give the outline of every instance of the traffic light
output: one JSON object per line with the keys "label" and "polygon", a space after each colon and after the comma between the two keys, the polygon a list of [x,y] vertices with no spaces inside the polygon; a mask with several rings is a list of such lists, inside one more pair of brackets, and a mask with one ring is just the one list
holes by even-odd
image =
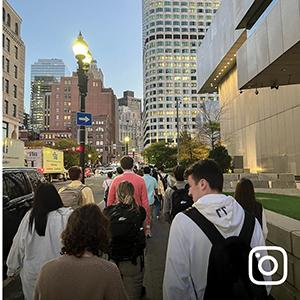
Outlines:
{"label": "traffic light", "polygon": [[75,151],[79,153],[83,152],[83,147],[81,145],[77,145],[79,146],[76,146]]}

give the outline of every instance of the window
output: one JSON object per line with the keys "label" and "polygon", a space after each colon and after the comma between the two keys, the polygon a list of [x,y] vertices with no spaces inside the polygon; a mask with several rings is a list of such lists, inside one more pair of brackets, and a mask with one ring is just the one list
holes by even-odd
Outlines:
{"label": "window", "polygon": [[5,79],[5,92],[8,93],[9,93],[9,80]]}
{"label": "window", "polygon": [[19,35],[19,28],[18,23],[15,23],[15,31],[16,35]]}
{"label": "window", "polygon": [[7,14],[7,24],[10,28],[11,23],[11,19],[10,14]]}
{"label": "window", "polygon": [[5,23],[6,17],[6,12],[4,6],[3,8],[3,23]]}
{"label": "window", "polygon": [[9,73],[9,59],[6,58],[6,62],[5,67],[7,73]]}
{"label": "window", "polygon": [[9,105],[7,100],[5,100],[4,103],[4,110],[5,114],[8,114],[8,109]]}
{"label": "window", "polygon": [[6,38],[6,49],[9,53],[10,51],[10,39],[8,38]]}
{"label": "window", "polygon": [[23,173],[19,172],[14,173],[4,174],[3,178],[4,180],[4,184],[5,188],[3,189],[3,193],[10,199],[15,199],[26,195],[31,193],[31,190],[25,177]]}
{"label": "window", "polygon": [[13,88],[14,99],[15,98],[17,98],[17,87],[14,83]]}
{"label": "window", "polygon": [[16,117],[17,115],[17,108],[16,104],[13,104],[13,116]]}
{"label": "window", "polygon": [[3,122],[3,138],[7,138],[8,136],[8,123],[7,122]]}
{"label": "window", "polygon": [[18,69],[16,65],[14,65],[14,76],[17,80],[18,76]]}
{"label": "window", "polygon": [[18,48],[19,47],[15,46],[15,58],[18,59]]}
{"label": "window", "polygon": [[2,47],[5,48],[5,36],[6,35],[2,34]]}

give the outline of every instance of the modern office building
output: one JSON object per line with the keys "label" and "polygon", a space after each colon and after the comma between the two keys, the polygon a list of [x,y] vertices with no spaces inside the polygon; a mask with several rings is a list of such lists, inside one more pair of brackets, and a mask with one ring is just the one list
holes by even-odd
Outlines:
{"label": "modern office building", "polygon": [[208,100],[217,100],[216,90],[209,94],[197,95],[196,51],[207,31],[219,6],[220,1],[212,0],[200,1],[196,0],[182,1],[169,1],[143,0],[143,55],[144,89],[144,108],[143,117],[144,135],[143,139],[145,147],[150,144],[157,141],[176,142],[177,138],[177,102],[179,110],[179,124],[180,130],[187,130],[192,134],[196,129],[196,117],[199,113],[200,101]]}
{"label": "modern office building", "polygon": [[141,99],[135,97],[133,91],[124,91],[122,98],[118,99],[119,121],[119,141],[124,144],[125,137],[130,137],[129,144],[129,152],[135,152],[136,154],[140,153],[143,149],[142,144],[143,146],[143,135],[142,122],[141,103]]}
{"label": "modern office building", "polygon": [[59,77],[65,76],[65,65],[63,61],[64,60],[54,58],[52,59],[38,59],[38,61],[31,65],[31,81],[33,81],[35,76],[41,77],[42,76],[51,76],[58,80],[61,78]]}
{"label": "modern office building", "polygon": [[3,49],[2,56],[2,92],[3,98],[2,102],[3,112],[3,138],[12,138],[16,139],[19,138],[19,127],[23,125],[24,102],[24,77],[25,55],[25,48],[24,43],[21,37],[21,27],[22,19],[9,4],[6,0],[3,0],[3,17],[2,45]]}
{"label": "modern office building", "polygon": [[31,131],[38,133],[44,130],[50,130],[50,99],[52,84],[58,81],[52,76],[35,76],[33,81],[31,81],[31,98],[30,109],[31,113],[30,128]]}
{"label": "modern office building", "polygon": [[241,163],[236,167],[248,169],[252,172],[291,173],[300,176],[300,134],[298,129],[300,122],[300,49],[300,0],[294,0],[288,1],[284,0],[264,1],[253,0],[249,1],[239,1],[229,0],[223,2],[198,52],[198,93],[209,93],[218,89],[221,105],[225,105],[225,111],[221,118],[221,137],[228,149],[231,156]]}

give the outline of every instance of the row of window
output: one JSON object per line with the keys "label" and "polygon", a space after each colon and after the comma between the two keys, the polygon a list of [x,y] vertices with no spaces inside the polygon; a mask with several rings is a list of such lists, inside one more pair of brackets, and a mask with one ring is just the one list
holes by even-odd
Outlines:
{"label": "row of window", "polygon": [[183,47],[197,47],[198,45],[198,43],[194,41],[193,42],[183,41],[162,41],[152,42],[152,41],[147,44],[146,45],[146,49],[148,49],[160,47],[174,47],[172,46],[178,47],[182,46]]}
{"label": "row of window", "polygon": [[191,32],[196,33],[197,31],[200,32],[204,33],[205,31],[205,29],[203,28],[198,28],[198,29],[194,27],[188,28],[172,27],[174,28],[168,27],[157,27],[159,28],[154,28],[146,32],[146,35],[149,35],[156,32]]}
{"label": "row of window", "polygon": [[168,6],[186,6],[197,7],[195,6],[202,7],[218,7],[219,5],[219,1],[205,2],[189,2],[181,1],[183,2],[175,1],[158,1],[149,3],[150,8],[151,7]]}
{"label": "row of window", "polygon": [[[3,77],[3,91],[8,94],[10,93],[10,83],[8,79],[4,79]],[[17,98],[17,85],[13,84],[13,94],[14,98]]]}
{"label": "row of window", "polygon": [[[189,53],[193,54],[196,53],[197,50],[195,49],[189,49],[171,48],[160,48],[156,49],[153,49],[146,52],[145,56],[146,58],[149,57],[149,59],[156,59],[156,56],[154,55],[161,53],[165,53],[169,54],[172,53],[176,53],[181,54],[179,53],[185,54],[189,54]],[[146,61],[147,63],[147,58]],[[170,57],[172,57],[171,55]]]}
{"label": "row of window", "polygon": [[[2,34],[2,45],[3,49],[4,49],[8,52],[10,53],[11,47],[11,43],[9,38],[8,38],[4,36],[6,35]],[[18,59],[18,47],[16,46],[14,46],[14,50],[15,58]]]}
{"label": "row of window", "polygon": [[[9,113],[9,104],[8,100],[5,100],[4,103],[3,112],[8,115]],[[17,117],[17,106],[18,105],[14,104],[12,106],[12,115],[13,117]]]}
{"label": "row of window", "polygon": [[150,89],[158,87],[186,87],[184,88],[191,87],[197,87],[197,84],[193,82],[189,83],[173,82],[160,83],[162,82],[158,83],[154,83],[149,85],[146,85],[146,89],[148,88]]}
{"label": "row of window", "polygon": [[[4,56],[2,56],[2,65],[3,69],[5,72],[10,73],[10,60],[8,58],[4,58]],[[14,67],[14,72],[13,70],[14,75],[14,78],[17,79],[18,77],[18,68],[15,64]]]}
{"label": "row of window", "polygon": [[151,14],[161,12],[159,13],[166,12],[173,13],[171,12],[180,13],[193,13],[191,14],[200,13],[208,13],[213,14],[211,13],[216,13],[216,9],[212,9],[208,8],[205,9],[201,8],[196,9],[194,8],[186,8],[172,7],[174,8],[168,7],[159,7],[155,9],[151,9],[145,12],[146,16],[150,15]]}
{"label": "row of window", "polygon": [[[11,27],[11,17],[9,13],[6,13],[4,6],[3,9],[3,24],[5,24],[9,27]],[[17,23],[15,23],[15,26],[14,31],[16,35],[19,35],[19,24]]]}
{"label": "row of window", "polygon": [[212,16],[211,15],[197,14],[165,14],[167,15],[162,14],[158,14],[148,15],[146,13],[145,17],[145,21],[146,23],[153,20],[171,19],[175,19],[195,20],[204,20],[204,19],[208,20],[212,20]]}
{"label": "row of window", "polygon": [[201,21],[196,22],[196,21],[176,21],[165,20],[167,21],[158,20],[160,21],[152,22],[148,25],[146,25],[146,29],[151,28],[149,27],[154,27],[156,25],[162,25],[171,26],[169,25],[178,26],[198,26],[204,26],[205,24],[205,22]]}

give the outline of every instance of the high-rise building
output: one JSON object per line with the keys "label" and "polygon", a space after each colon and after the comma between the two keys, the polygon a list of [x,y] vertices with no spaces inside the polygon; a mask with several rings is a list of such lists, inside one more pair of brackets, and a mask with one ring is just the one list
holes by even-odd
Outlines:
{"label": "high-rise building", "polygon": [[64,62],[60,59],[38,59],[38,61],[31,65],[31,100],[30,107],[31,121],[31,125],[30,130],[38,133],[44,130],[49,130],[50,124],[50,97],[51,87],[52,83],[57,82],[61,77],[65,75],[65,66]]}
{"label": "high-rise building", "polygon": [[37,133],[44,130],[49,130],[50,120],[50,100],[51,88],[52,84],[56,81],[55,77],[49,76],[35,76],[33,81],[31,83],[31,101],[30,105],[31,115],[30,129]]}
{"label": "high-rise building", "polygon": [[144,110],[143,114],[144,128],[144,147],[156,141],[176,142],[177,134],[177,111],[176,106],[178,102],[179,114],[178,122],[180,130],[187,130],[191,133],[196,130],[196,117],[200,111],[200,101],[217,99],[217,93],[197,95],[197,84],[196,65],[197,61],[196,49],[200,45],[221,1],[213,0],[199,1],[194,0],[184,1],[165,1],[143,0],[143,54],[144,88]]}
{"label": "high-rise building", "polygon": [[119,111],[119,141],[123,144],[126,136],[130,137],[129,144],[130,147],[129,152],[132,152],[133,148],[135,153],[141,153],[143,140],[142,127],[141,101],[141,99],[134,97],[134,91],[124,91],[122,98],[118,99]]}
{"label": "high-rise building", "polygon": [[24,43],[21,37],[21,27],[22,19],[9,4],[6,0],[3,0],[3,25],[2,40],[3,54],[2,58],[3,76],[3,81],[2,85],[3,91],[3,137],[13,138],[17,139],[19,136],[19,127],[23,124],[24,102],[24,76],[25,54],[25,48]]}
{"label": "high-rise building", "polygon": [[57,79],[59,81],[60,77],[65,76],[65,65],[63,61],[64,60],[53,58],[55,59],[38,59],[38,61],[31,65],[31,81],[33,81],[35,76],[51,76]]}

